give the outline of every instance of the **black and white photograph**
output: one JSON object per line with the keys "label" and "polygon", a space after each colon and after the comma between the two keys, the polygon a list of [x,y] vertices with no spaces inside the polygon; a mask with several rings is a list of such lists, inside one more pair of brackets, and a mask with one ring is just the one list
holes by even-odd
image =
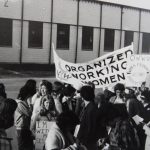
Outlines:
{"label": "black and white photograph", "polygon": [[0,150],[150,150],[150,0],[0,0]]}

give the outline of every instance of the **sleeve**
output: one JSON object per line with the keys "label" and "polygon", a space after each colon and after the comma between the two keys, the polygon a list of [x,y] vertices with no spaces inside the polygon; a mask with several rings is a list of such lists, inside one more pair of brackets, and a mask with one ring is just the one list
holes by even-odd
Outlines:
{"label": "sleeve", "polygon": [[39,93],[38,95],[38,91],[36,94],[34,94],[31,100],[32,105],[34,105],[36,100],[37,100]]}
{"label": "sleeve", "polygon": [[36,125],[36,121],[40,120],[39,119],[39,114],[38,114],[31,119],[30,129],[33,134],[34,135],[35,135]]}
{"label": "sleeve", "polygon": [[62,113],[63,111],[61,101],[60,103],[59,99],[54,98],[55,107],[58,114]]}
{"label": "sleeve", "polygon": [[59,142],[61,142],[58,137],[54,131],[50,130],[48,134],[47,138],[45,142],[45,149],[48,150],[56,150],[54,149],[58,150],[61,150],[61,143]]}
{"label": "sleeve", "polygon": [[32,113],[30,110],[31,109],[27,109],[29,108],[24,104],[20,102],[18,104],[18,109],[17,107],[18,111],[22,114],[24,114],[29,117],[30,117]]}
{"label": "sleeve", "polygon": [[74,145],[70,145],[70,146],[64,149],[60,149],[63,150],[78,150],[79,148],[78,147]]}

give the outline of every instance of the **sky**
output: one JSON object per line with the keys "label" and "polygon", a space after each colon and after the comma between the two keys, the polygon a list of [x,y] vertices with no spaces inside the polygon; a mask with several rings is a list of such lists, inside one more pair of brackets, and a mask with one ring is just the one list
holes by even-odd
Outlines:
{"label": "sky", "polygon": [[146,9],[150,9],[150,0],[100,0],[98,1],[103,1],[115,3],[126,5],[137,7]]}

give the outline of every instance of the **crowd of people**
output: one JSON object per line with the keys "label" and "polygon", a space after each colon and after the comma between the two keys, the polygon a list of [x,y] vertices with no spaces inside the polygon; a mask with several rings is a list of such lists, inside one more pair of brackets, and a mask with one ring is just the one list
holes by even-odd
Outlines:
{"label": "crowd of people", "polygon": [[[150,113],[150,93],[149,89],[145,87],[145,83],[142,83],[141,87],[137,88],[132,88],[126,87],[122,84],[118,83],[114,86],[114,90],[113,92],[107,89],[99,91],[95,94],[95,86],[90,82],[84,85],[80,85],[76,86],[56,81],[52,83],[46,80],[42,80],[39,84],[37,89],[37,84],[35,80],[29,79],[21,88],[16,99],[7,98],[7,94],[5,91],[5,87],[3,83],[0,84],[0,149],[11,149],[9,138],[6,134],[6,130],[13,126],[16,128],[17,136],[18,150],[34,150],[35,145],[36,121],[53,121],[54,123],[49,132],[43,149],[48,150],[146,150],[150,149],[148,146],[149,142],[149,136],[147,132],[145,132],[144,125],[149,129]],[[144,119],[137,124],[135,120],[133,119],[136,115]]]}

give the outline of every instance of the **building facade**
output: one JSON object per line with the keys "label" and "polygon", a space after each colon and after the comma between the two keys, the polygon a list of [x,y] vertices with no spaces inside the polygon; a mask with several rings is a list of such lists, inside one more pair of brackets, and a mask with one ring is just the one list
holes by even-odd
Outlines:
{"label": "building facade", "polygon": [[27,63],[40,64],[53,64],[52,44],[53,42],[58,55],[62,58],[70,62],[79,63],[88,61],[103,55],[107,53],[131,44],[132,41],[134,44],[134,52],[138,54],[146,54],[150,53],[150,10],[134,7],[111,3],[101,2],[103,1],[81,0],[4,0],[0,2],[0,63],[12,63],[23,64]]}

